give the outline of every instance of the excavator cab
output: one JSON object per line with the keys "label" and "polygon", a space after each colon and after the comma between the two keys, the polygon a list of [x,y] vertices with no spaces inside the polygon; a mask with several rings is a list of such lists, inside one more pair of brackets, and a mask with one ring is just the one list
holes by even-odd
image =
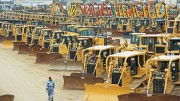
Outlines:
{"label": "excavator cab", "polygon": [[[106,60],[106,72],[108,76],[106,82],[104,83],[97,83],[93,85],[91,85],[85,84],[85,98],[88,98],[88,101],[96,99],[96,100],[100,101],[111,100],[115,101],[119,98],[116,97],[119,95],[125,94],[129,94],[131,92],[141,92],[138,90],[146,80],[145,73],[146,75],[145,60],[145,52],[129,51],[124,51],[124,52],[113,54],[108,56]],[[105,94],[106,96],[103,95]]]}
{"label": "excavator cab", "polygon": [[146,63],[147,73],[148,84],[147,89],[147,93],[154,94],[171,94],[175,89],[176,85],[180,84],[179,72],[180,66],[179,67],[180,56],[178,55],[163,55],[153,58],[149,59]]}

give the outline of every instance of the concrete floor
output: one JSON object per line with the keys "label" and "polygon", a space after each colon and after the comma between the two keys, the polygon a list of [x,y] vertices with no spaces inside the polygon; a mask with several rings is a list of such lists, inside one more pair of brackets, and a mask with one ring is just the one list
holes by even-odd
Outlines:
{"label": "concrete floor", "polygon": [[35,60],[31,58],[26,55],[17,55],[17,51],[12,51],[12,49],[3,49],[0,45],[0,91],[0,95],[5,94],[11,94],[15,95],[15,100],[13,101],[49,101],[47,100],[46,83],[47,81],[49,76],[52,76],[52,78],[55,82],[56,85],[55,90],[55,96],[54,100],[57,101],[83,101],[84,91],[78,90],[69,90],[63,89],[63,80],[62,76],[65,75],[70,75],[70,72],[60,72],[48,71],[49,65],[34,64]]}

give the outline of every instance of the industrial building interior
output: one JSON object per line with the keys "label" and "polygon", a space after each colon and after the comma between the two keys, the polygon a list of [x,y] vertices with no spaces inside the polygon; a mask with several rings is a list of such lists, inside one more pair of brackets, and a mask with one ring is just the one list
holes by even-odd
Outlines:
{"label": "industrial building interior", "polygon": [[180,0],[0,0],[0,87],[0,101],[180,101]]}

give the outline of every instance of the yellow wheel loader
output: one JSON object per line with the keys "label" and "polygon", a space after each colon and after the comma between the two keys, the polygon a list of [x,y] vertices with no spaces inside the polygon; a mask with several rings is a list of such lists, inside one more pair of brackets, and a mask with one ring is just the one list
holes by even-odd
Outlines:
{"label": "yellow wheel loader", "polygon": [[170,94],[176,90],[176,86],[180,84],[180,71],[179,73],[180,65],[179,67],[180,56],[178,55],[164,55],[149,59],[146,63],[147,73],[146,72],[148,81],[147,89],[147,93],[150,94]]}
{"label": "yellow wheel loader", "polygon": [[98,83],[94,85],[91,85],[85,84],[85,97],[86,101],[108,101],[112,100],[113,101],[118,101],[118,100],[117,96],[120,95],[124,94],[128,94],[132,92],[134,93],[135,92],[137,93],[142,92],[140,88],[144,86],[143,84],[146,80],[146,76],[145,59],[145,52],[129,51],[124,51],[124,52],[113,54],[108,56],[106,60],[106,72],[108,75],[106,82],[107,83]]}
{"label": "yellow wheel loader", "polygon": [[[84,89],[84,84],[92,84],[90,85],[97,83],[103,83],[104,81],[103,77],[106,69],[105,70],[106,64],[106,59],[107,57],[115,52],[115,47],[113,46],[103,46],[99,45],[99,46],[90,47],[83,50],[82,57],[83,60],[82,61],[81,65],[79,67],[75,67],[76,63],[73,64],[73,66],[69,67],[69,63],[67,62],[64,68],[66,70],[78,69],[82,71],[82,70],[85,72],[81,73],[73,73],[69,76],[63,76],[64,80],[64,88],[73,89]],[[62,69],[62,64],[61,67]],[[82,67],[83,65],[83,69]]]}

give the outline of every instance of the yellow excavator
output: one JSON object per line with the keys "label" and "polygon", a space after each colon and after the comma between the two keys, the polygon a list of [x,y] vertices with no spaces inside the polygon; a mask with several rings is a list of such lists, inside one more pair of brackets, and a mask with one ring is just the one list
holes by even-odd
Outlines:
{"label": "yellow excavator", "polygon": [[164,55],[149,59],[146,63],[147,73],[148,84],[147,89],[147,93],[150,94],[171,94],[172,92],[179,91],[176,88],[176,86],[180,84],[180,74],[179,70],[180,68],[179,63],[180,59],[180,55]]}
{"label": "yellow excavator", "polygon": [[82,61],[81,66],[77,67],[74,66],[77,64],[72,64],[72,66],[70,67],[68,67],[69,63],[67,62],[65,62],[65,67],[62,67],[61,65],[61,70],[78,70],[76,69],[83,71],[83,73],[73,73],[69,76],[63,76],[64,80],[64,88],[71,89],[84,89],[84,85],[85,83],[88,84],[103,83],[104,81],[103,77],[106,70],[106,58],[110,55],[114,53],[115,53],[115,47],[113,46],[107,46],[97,45],[99,46],[95,46],[84,49],[82,53]]}
{"label": "yellow excavator", "polygon": [[107,75],[106,83],[97,83],[93,85],[91,85],[85,84],[85,98],[83,98],[87,101],[110,101],[110,100],[114,101],[118,101],[118,95],[127,94],[137,92],[142,92],[140,88],[144,86],[143,84],[146,80],[146,76],[145,59],[145,52],[131,51],[127,51],[123,52],[114,54],[108,56],[106,60],[106,72],[108,76]]}

